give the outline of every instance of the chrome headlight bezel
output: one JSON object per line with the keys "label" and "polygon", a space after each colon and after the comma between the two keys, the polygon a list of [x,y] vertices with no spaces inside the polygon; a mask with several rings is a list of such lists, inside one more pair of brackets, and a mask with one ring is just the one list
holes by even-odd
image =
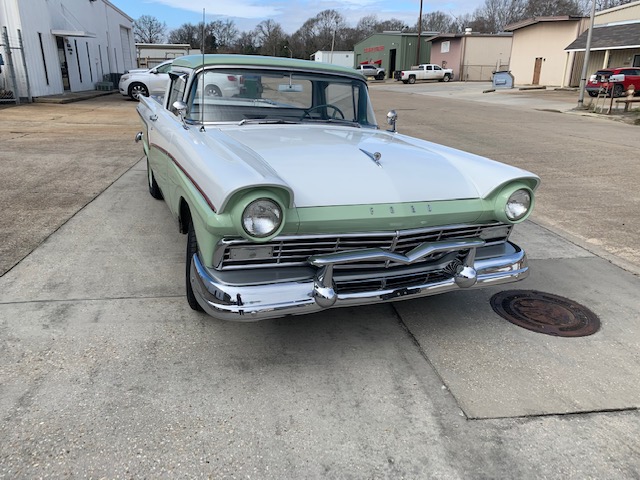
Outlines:
{"label": "chrome headlight bezel", "polygon": [[520,223],[527,219],[532,212],[535,201],[533,190],[527,186],[521,183],[516,183],[505,188],[497,195],[494,208],[494,213],[497,220],[511,224],[515,224]]}
{"label": "chrome headlight bezel", "polygon": [[518,189],[510,195],[504,207],[505,213],[508,219],[513,222],[517,222],[526,216],[531,208],[532,200],[532,195],[527,189]]}
{"label": "chrome headlight bezel", "polygon": [[245,206],[240,217],[240,223],[244,232],[248,237],[256,239],[266,239],[276,234],[280,229],[283,223],[284,215],[283,208],[278,202],[271,198],[265,197],[261,197],[252,201]]}

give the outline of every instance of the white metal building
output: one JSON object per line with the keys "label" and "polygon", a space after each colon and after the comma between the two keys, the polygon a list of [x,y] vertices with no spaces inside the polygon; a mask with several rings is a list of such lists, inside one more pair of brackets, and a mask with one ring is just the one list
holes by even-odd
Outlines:
{"label": "white metal building", "polygon": [[311,55],[311,60],[321,62],[333,64],[346,67],[354,67],[354,60],[355,56],[353,51],[318,51]]}
{"label": "white metal building", "polygon": [[141,68],[151,68],[167,60],[186,55],[196,55],[201,54],[201,49],[197,49],[191,48],[190,44],[158,44],[136,43],[137,55],[137,66]]}
{"label": "white metal building", "polygon": [[27,98],[95,89],[95,84],[104,80],[105,75],[117,84],[118,75],[136,66],[135,48],[132,27],[133,19],[106,0],[1,0],[0,5],[0,50],[4,63],[0,77],[0,90],[15,90],[20,98]]}

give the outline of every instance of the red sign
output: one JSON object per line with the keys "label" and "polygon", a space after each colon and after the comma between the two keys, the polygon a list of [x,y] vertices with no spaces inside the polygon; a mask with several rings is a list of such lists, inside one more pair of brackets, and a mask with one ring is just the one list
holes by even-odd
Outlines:
{"label": "red sign", "polygon": [[369,47],[364,49],[364,53],[369,53],[379,51],[384,51],[385,47],[383,46],[376,46],[374,47]]}

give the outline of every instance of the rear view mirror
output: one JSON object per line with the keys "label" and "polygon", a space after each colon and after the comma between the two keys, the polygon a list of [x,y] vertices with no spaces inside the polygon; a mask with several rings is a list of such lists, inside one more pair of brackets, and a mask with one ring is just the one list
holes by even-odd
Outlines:
{"label": "rear view mirror", "polygon": [[281,84],[279,85],[278,86],[278,91],[281,92],[303,92],[303,85],[299,84]]}

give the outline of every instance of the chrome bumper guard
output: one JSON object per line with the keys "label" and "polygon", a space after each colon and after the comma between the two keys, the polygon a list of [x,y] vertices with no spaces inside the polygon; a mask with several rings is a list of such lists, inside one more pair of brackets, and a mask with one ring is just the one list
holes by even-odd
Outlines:
{"label": "chrome bumper guard", "polygon": [[[374,248],[314,256],[309,258],[309,264],[315,267],[315,274],[307,277],[259,284],[231,284],[223,281],[217,271],[206,268],[197,255],[193,255],[190,280],[196,298],[205,311],[216,318],[235,321],[254,321],[291,315],[299,315],[313,313],[332,307],[341,307],[380,303],[410,298],[416,298],[443,293],[463,288],[497,285],[522,280],[528,276],[529,270],[525,252],[516,245],[509,242],[505,243],[505,251],[495,256],[482,256],[484,241],[480,239],[466,239],[451,241],[424,243],[405,255]],[[334,281],[334,266],[372,260],[387,260],[408,265],[432,254],[469,250],[465,260],[448,279],[404,288],[385,289],[351,293],[342,293],[336,289]]]}

